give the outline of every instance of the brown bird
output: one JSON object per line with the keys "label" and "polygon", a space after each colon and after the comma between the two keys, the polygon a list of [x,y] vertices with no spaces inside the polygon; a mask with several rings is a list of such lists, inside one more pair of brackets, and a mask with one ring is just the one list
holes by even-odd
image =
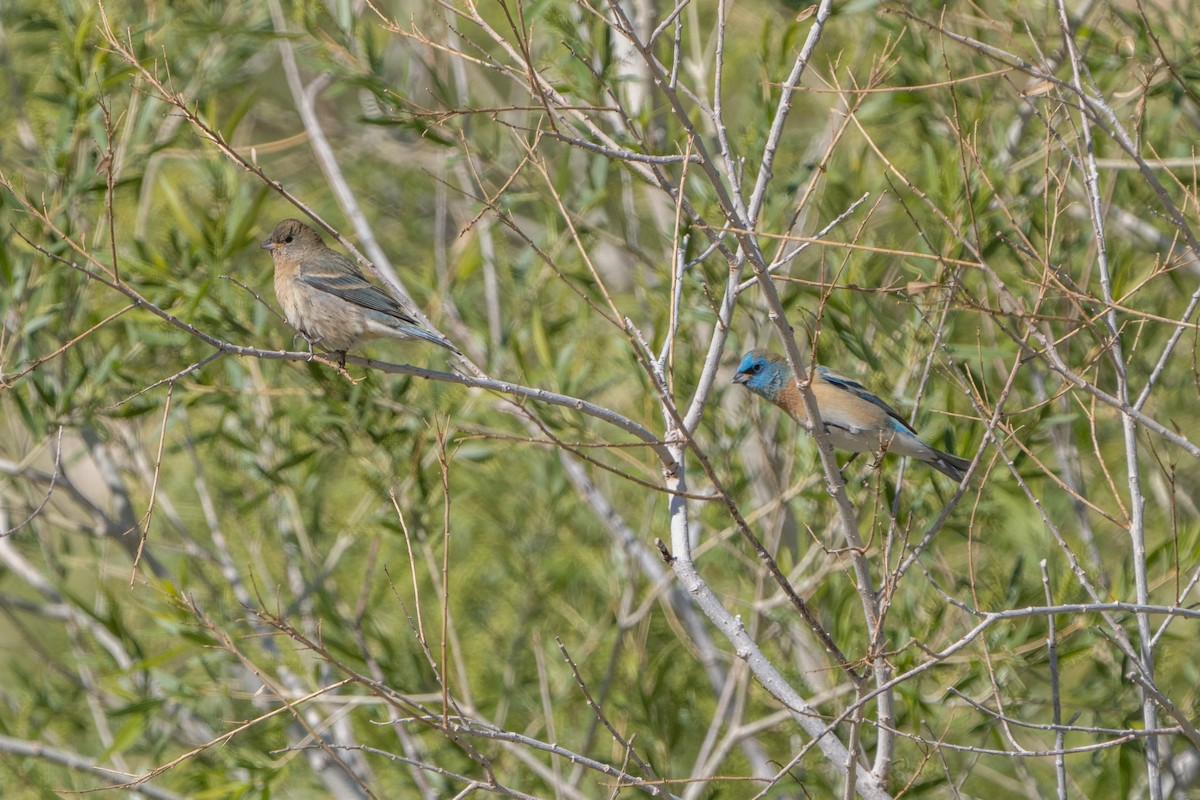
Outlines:
{"label": "brown bird", "polygon": [[367,281],[360,269],[351,259],[329,248],[312,228],[294,218],[279,222],[261,247],[270,251],[274,264],[274,288],[288,322],[309,341],[341,355],[343,361],[347,350],[367,339],[385,337],[426,340],[461,355],[459,350],[437,334],[425,329],[386,292]]}

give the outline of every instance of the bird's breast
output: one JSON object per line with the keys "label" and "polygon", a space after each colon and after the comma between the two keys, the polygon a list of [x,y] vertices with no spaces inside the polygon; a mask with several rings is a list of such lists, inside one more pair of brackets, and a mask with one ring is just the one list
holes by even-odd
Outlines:
{"label": "bird's breast", "polygon": [[296,280],[296,273],[276,269],[275,290],[288,322],[310,340],[329,350],[346,351],[355,345],[368,331],[361,309],[334,296]]}

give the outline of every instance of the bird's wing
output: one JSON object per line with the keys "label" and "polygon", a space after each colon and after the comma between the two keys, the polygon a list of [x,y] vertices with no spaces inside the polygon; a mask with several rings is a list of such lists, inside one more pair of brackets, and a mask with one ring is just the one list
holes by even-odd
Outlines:
{"label": "bird's wing", "polygon": [[816,371],[819,377],[832,385],[849,392],[875,405],[883,410],[906,430],[917,436],[916,431],[900,416],[896,410],[868,390],[860,383],[836,371],[824,366],[817,366]]}
{"label": "bird's wing", "polygon": [[336,274],[320,273],[303,273],[298,277],[301,282],[366,309],[387,315],[407,324],[419,326],[419,322],[409,314],[387,293],[367,281],[353,264],[346,259],[352,270]]}

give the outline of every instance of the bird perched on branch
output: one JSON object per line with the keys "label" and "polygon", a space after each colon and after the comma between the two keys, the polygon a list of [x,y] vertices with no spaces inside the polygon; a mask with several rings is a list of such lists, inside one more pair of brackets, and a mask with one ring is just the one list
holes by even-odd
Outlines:
{"label": "bird perched on branch", "polygon": [[[970,461],[936,449],[921,439],[896,411],[857,382],[824,366],[817,366],[810,374],[812,390],[826,431],[834,448],[856,453],[873,452],[888,452],[915,458],[928,464],[957,481],[961,481]],[[733,380],[780,407],[798,422],[805,424],[807,417],[792,368],[783,357],[765,350],[752,350],[743,357]]]}
{"label": "bird perched on branch", "polygon": [[364,340],[381,337],[422,340],[436,344],[460,355],[460,351],[440,336],[424,328],[387,293],[369,282],[351,259],[329,248],[312,228],[294,218],[279,222],[261,247],[270,251],[274,264],[274,288],[288,322],[308,340],[340,355],[344,363],[345,352]]}

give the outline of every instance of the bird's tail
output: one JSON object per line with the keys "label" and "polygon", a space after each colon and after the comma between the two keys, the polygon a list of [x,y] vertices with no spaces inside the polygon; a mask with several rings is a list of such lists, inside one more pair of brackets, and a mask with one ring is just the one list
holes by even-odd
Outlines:
{"label": "bird's tail", "polygon": [[463,355],[461,351],[447,340],[443,338],[438,334],[431,331],[413,326],[412,334],[421,339],[438,345],[446,349],[459,356]]}
{"label": "bird's tail", "polygon": [[945,452],[934,449],[931,458],[926,460],[931,466],[960,483],[972,461]]}

